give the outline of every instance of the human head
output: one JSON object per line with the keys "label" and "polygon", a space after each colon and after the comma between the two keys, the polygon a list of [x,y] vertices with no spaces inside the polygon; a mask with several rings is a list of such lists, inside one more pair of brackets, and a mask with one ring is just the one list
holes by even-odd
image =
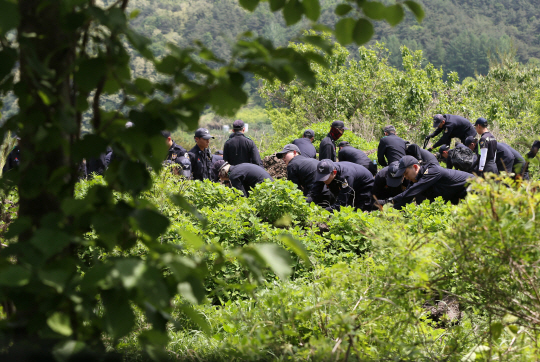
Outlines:
{"label": "human head", "polygon": [[236,132],[245,132],[245,123],[241,120],[235,120],[233,123],[233,131]]}
{"label": "human head", "polygon": [[161,131],[162,136],[165,138],[167,146],[170,148],[172,146],[173,142],[171,137],[171,133],[168,131]]}
{"label": "human head", "polygon": [[385,136],[394,135],[396,134],[396,130],[394,126],[393,125],[389,125],[385,127],[384,127],[383,131],[385,135]]}
{"label": "human head", "polygon": [[477,141],[473,136],[469,136],[465,139],[464,144],[464,145],[474,151],[475,147],[476,147]]}
{"label": "human head", "polygon": [[440,153],[442,157],[446,159],[448,156],[448,152],[450,148],[448,145],[443,144],[439,149],[439,153]]}
{"label": "human head", "polygon": [[295,157],[302,154],[300,150],[296,145],[292,144],[288,144],[286,145],[285,145],[282,151],[275,154],[278,159],[283,159],[286,164],[286,165]]}
{"label": "human head", "polygon": [[223,155],[223,151],[221,150],[216,150],[214,154],[217,155],[221,155],[222,156]]}
{"label": "human head", "polygon": [[208,130],[204,128],[200,128],[196,130],[194,138],[197,145],[201,150],[203,150],[209,147],[209,145],[210,139],[214,139],[216,137],[211,136]]}
{"label": "human head", "polygon": [[436,128],[441,128],[445,125],[446,119],[445,121],[445,116],[441,114],[437,114],[433,116],[433,127]]}
{"label": "human head", "polygon": [[213,174],[217,175],[220,180],[225,181],[229,180],[228,172],[230,168],[230,164],[227,162],[223,160],[219,160],[212,165],[212,168]]}
{"label": "human head", "polygon": [[337,173],[337,171],[334,164],[331,160],[327,159],[323,159],[318,163],[316,172],[315,181],[317,182],[321,181],[328,185],[333,181]]}
{"label": "human head", "polygon": [[418,173],[420,169],[419,161],[415,158],[411,156],[403,156],[399,162],[398,168],[393,172],[389,172],[392,179],[396,179],[403,180],[403,178],[416,183],[416,178]]}
{"label": "human head", "polygon": [[309,139],[313,144],[315,133],[313,130],[309,129],[303,132],[303,138],[306,138]]}
{"label": "human head", "polygon": [[481,117],[477,119],[474,125],[476,132],[480,135],[481,135],[487,131],[488,123],[488,121],[484,118]]}
{"label": "human head", "polygon": [[343,147],[350,146],[350,143],[347,141],[343,141],[338,144],[338,148],[341,150]]}

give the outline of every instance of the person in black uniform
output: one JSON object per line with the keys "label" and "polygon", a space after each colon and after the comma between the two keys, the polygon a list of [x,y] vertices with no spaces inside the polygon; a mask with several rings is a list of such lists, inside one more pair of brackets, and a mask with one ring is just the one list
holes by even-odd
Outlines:
{"label": "person in black uniform", "polygon": [[12,150],[8,155],[5,163],[3,167],[3,173],[18,167],[20,163],[20,148],[18,144],[19,140],[17,137],[17,145],[14,146]]}
{"label": "person in black uniform", "polygon": [[315,133],[313,130],[309,129],[303,132],[303,138],[296,139],[291,143],[298,147],[301,153],[304,157],[316,159],[317,153],[315,148],[313,144]]}
{"label": "person in black uniform", "polygon": [[215,174],[216,172],[222,181],[230,181],[231,186],[241,191],[245,197],[249,197],[250,190],[260,183],[267,179],[273,182],[273,179],[264,168],[258,166],[250,163],[245,163],[237,165],[229,165],[226,161],[222,160],[217,162],[213,166]]}
{"label": "person in black uniform", "polygon": [[399,161],[402,157],[406,155],[406,142],[401,138],[396,135],[396,131],[394,126],[390,125],[385,127],[383,131],[384,132],[384,136],[380,141],[378,148],[378,163],[382,166],[388,166],[388,164],[395,161]]}
{"label": "person in black uniform", "polygon": [[[212,166],[218,161],[223,160],[223,151],[219,150],[217,150],[212,156]],[[215,182],[219,182],[219,178],[217,174],[215,174],[213,166],[211,169],[211,180]]]}
{"label": "person in black uniform", "polygon": [[416,144],[412,144],[408,143],[406,147],[406,155],[409,155],[415,157],[422,165],[425,164],[432,163],[438,165],[439,165],[439,163],[436,156],[430,152],[426,150],[421,148]]}
{"label": "person in black uniform", "polygon": [[336,202],[325,209],[329,211],[335,210],[339,211],[342,206],[351,206],[366,211],[370,211],[374,209],[371,191],[373,187],[374,179],[370,172],[365,167],[349,162],[343,162],[335,163],[328,159],[323,159],[317,164],[316,181],[326,184],[330,190],[336,197]]}
{"label": "person in black uniform", "polygon": [[211,179],[212,157],[209,148],[210,139],[214,139],[216,137],[211,136],[208,130],[204,128],[200,128],[196,130],[194,137],[196,144],[188,153],[191,164],[192,177],[195,180]]}
{"label": "person in black uniform", "polygon": [[389,198],[394,197],[406,190],[410,183],[409,181],[403,178],[397,182],[390,178],[389,174],[389,170],[395,168],[399,166],[399,161],[394,161],[388,166],[384,168],[377,173],[374,178],[374,184],[372,189],[372,193],[373,197],[377,200],[385,200]]}
{"label": "person in black uniform", "polygon": [[166,143],[169,147],[168,154],[166,160],[169,160],[175,162],[176,158],[182,156],[188,157],[187,156],[187,151],[181,146],[177,144],[176,143],[171,137],[171,133],[168,131],[162,131],[161,133],[164,138],[166,139]]}
{"label": "person in black uniform", "polygon": [[443,135],[432,147],[428,149],[430,151],[434,148],[436,148],[444,144],[450,145],[452,138],[459,138],[462,144],[468,136],[475,136],[476,134],[474,127],[466,118],[460,116],[445,114],[447,115],[438,114],[433,117],[433,127],[437,129],[425,138],[427,140],[436,136],[444,131]]}
{"label": "person in black uniform", "polygon": [[373,176],[377,173],[377,166],[369,158],[366,153],[360,150],[353,147],[347,141],[343,141],[338,144],[339,151],[338,158],[340,162],[345,161],[355,163],[365,167],[371,172]]}
{"label": "person in black uniform", "polygon": [[478,173],[481,177],[487,173],[491,173],[498,174],[498,170],[495,161],[497,149],[497,142],[494,136],[489,132],[488,128],[488,121],[484,118],[478,118],[475,123],[475,127],[476,131],[481,137],[478,143],[480,150],[480,155],[478,165]]}
{"label": "person in black uniform", "polygon": [[512,170],[514,173],[514,179],[518,179],[523,178],[521,179],[529,180],[529,176],[527,168],[528,165],[522,155],[516,150],[510,146],[504,143],[500,142],[498,142],[498,144],[505,145],[510,151],[513,154],[514,158],[513,168]]}
{"label": "person in black uniform", "polygon": [[308,203],[314,202],[319,205],[331,205],[333,202],[333,195],[327,187],[323,183],[315,182],[315,175],[319,161],[315,159],[303,157],[299,148],[293,144],[289,144],[284,147],[282,151],[276,154],[277,158],[283,159],[287,167],[287,179],[296,184],[303,193]]}
{"label": "person in black uniform", "polygon": [[244,163],[251,163],[263,167],[263,164],[258,150],[254,142],[244,134],[245,130],[245,126],[244,122],[240,120],[236,120],[233,124],[233,132],[229,138],[225,143],[223,151],[223,159],[231,165],[236,165]]}
{"label": "person in black uniform", "polygon": [[467,180],[474,176],[472,174],[456,170],[446,169],[438,165],[430,164],[421,166],[418,160],[411,156],[405,156],[400,161],[397,170],[391,170],[390,175],[392,182],[399,183],[404,178],[414,183],[408,189],[391,199],[385,200],[393,202],[394,208],[400,209],[417,197],[424,197],[432,201],[437,197],[441,197],[446,201],[450,201],[454,204],[458,204],[459,200],[465,197],[467,193],[466,186]]}
{"label": "person in black uniform", "polygon": [[335,142],[342,136],[345,130],[349,130],[347,129],[342,121],[334,121],[331,125],[331,129],[327,136],[321,141],[319,149],[319,160],[328,159],[332,161],[332,162],[336,162],[336,146]]}
{"label": "person in black uniform", "polygon": [[511,150],[509,146],[501,142],[497,142],[496,163],[497,168],[499,173],[504,171],[509,173],[513,172],[513,166],[515,161],[515,157]]}

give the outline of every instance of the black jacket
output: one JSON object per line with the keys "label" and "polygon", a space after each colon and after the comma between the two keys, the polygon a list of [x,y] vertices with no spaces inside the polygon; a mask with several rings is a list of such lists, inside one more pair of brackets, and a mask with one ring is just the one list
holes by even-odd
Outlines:
{"label": "black jacket", "polygon": [[467,180],[473,176],[472,174],[456,170],[446,169],[437,165],[430,164],[421,166],[421,168],[417,176],[417,182],[412,184],[407,190],[394,197],[394,207],[400,209],[408,203],[412,202],[415,197],[424,197],[432,201],[437,197],[441,196],[446,201],[450,201],[455,204],[462,198],[466,197],[466,189],[465,185]]}
{"label": "black jacket", "polygon": [[336,162],[336,147],[335,142],[330,135],[329,133],[325,138],[321,141],[319,149],[319,160],[328,159],[334,162]]}
{"label": "black jacket", "polygon": [[174,141],[169,149],[168,154],[166,160],[176,162],[176,158],[181,156],[185,156],[187,152],[183,147],[177,144]]}
{"label": "black jacket", "polygon": [[194,180],[198,180],[211,179],[212,160],[212,156],[208,148],[203,151],[196,144],[188,153],[191,164],[192,177]]}
{"label": "black jacket", "polygon": [[[340,162],[335,164],[337,173],[333,181],[327,186],[336,197],[336,203],[327,208],[327,210],[339,210],[341,206],[353,206],[365,210],[369,210],[372,203],[371,196],[371,191],[373,187],[374,179],[369,170],[362,166],[349,162]],[[318,184],[324,184],[321,180]]]}
{"label": "black jacket", "polygon": [[421,164],[432,164],[439,165],[439,163],[435,155],[428,151],[419,147],[417,144],[409,144],[406,149],[406,155],[409,155],[414,157],[419,161],[421,161]]}
{"label": "black jacket", "polygon": [[505,171],[508,172],[513,172],[513,168],[515,160],[515,157],[509,145],[503,143],[497,142],[496,164],[499,172]]}
{"label": "black jacket", "polygon": [[438,128],[429,136],[434,137],[444,131],[443,135],[431,148],[436,148],[444,144],[450,145],[452,138],[459,138],[463,144],[468,136],[475,136],[476,132],[471,122],[465,118],[460,116],[447,114],[445,117],[445,124],[442,128]]}
{"label": "black jacket", "polygon": [[[473,151],[473,162],[469,170],[463,170],[466,172],[470,173],[477,172],[478,164],[478,154]],[[442,160],[446,163],[446,168],[450,169],[454,168],[454,164],[452,162],[450,157],[447,158]],[[468,147],[461,143],[457,143],[455,147],[456,148],[468,148]]]}
{"label": "black jacket", "polygon": [[351,146],[342,147],[338,154],[339,162],[345,161],[355,163],[365,167],[365,168],[369,169],[371,164],[374,164],[369,158],[366,153],[361,150],[355,148]]}
{"label": "black jacket", "polygon": [[237,165],[245,163],[251,163],[262,167],[263,165],[259,152],[254,142],[241,132],[234,132],[225,143],[223,151],[223,159],[231,165]]}
{"label": "black jacket", "polygon": [[406,190],[410,183],[410,182],[404,178],[401,185],[397,187],[388,187],[386,179],[388,171],[388,167],[385,167],[376,174],[374,178],[374,184],[372,190],[372,195],[378,199],[376,200],[384,200],[389,198],[394,197]]}
{"label": "black jacket", "polygon": [[293,141],[292,144],[296,145],[300,150],[302,156],[309,158],[317,159],[316,158],[316,150],[309,138],[300,138]]}
{"label": "black jacket", "polygon": [[401,158],[406,155],[406,142],[401,138],[396,135],[392,134],[391,135],[383,137],[380,141],[378,148],[378,163],[382,166],[388,166],[389,163],[396,161],[400,161]]}
{"label": "black jacket", "polygon": [[287,167],[287,179],[291,181],[297,185],[299,189],[303,191],[304,196],[313,198],[313,196],[321,192],[324,184],[315,182],[315,176],[317,169],[317,164],[320,162],[315,159],[301,156],[295,156],[289,163]]}
{"label": "black jacket", "polygon": [[486,132],[482,134],[482,135],[478,143],[478,148],[480,149],[480,153],[478,157],[478,171],[480,167],[481,156],[481,152],[482,148],[488,148],[486,160],[484,167],[483,172],[484,173],[492,172],[490,173],[498,174],[498,169],[496,164],[497,142],[494,136],[490,132]]}
{"label": "black jacket", "polygon": [[262,183],[266,179],[273,181],[273,179],[264,168],[250,163],[245,163],[237,165],[231,166],[229,170],[229,179],[231,186],[243,192],[244,196],[247,197],[249,196],[250,189],[255,187],[257,184]]}
{"label": "black jacket", "polygon": [[514,156],[513,172],[517,174],[522,173],[523,169],[525,165],[525,160],[521,154],[516,150],[510,146],[504,143],[500,142],[498,142],[498,144],[505,145],[511,151]]}

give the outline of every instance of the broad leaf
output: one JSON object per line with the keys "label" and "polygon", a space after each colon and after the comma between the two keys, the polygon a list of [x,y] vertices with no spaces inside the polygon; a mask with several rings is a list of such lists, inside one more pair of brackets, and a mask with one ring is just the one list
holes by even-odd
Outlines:
{"label": "broad leaf", "polygon": [[282,279],[286,279],[292,272],[290,256],[288,252],[282,248],[275,244],[255,244],[252,245],[254,249],[258,254],[261,259],[265,261],[268,266]]}
{"label": "broad leaf", "polygon": [[340,4],[336,7],[335,12],[335,14],[339,16],[343,16],[346,15],[353,9],[351,5],[347,4]]}
{"label": "broad leaf", "polygon": [[319,19],[321,10],[319,0],[303,0],[302,4],[303,4],[305,14],[307,18],[313,21],[317,21]]}
{"label": "broad leaf", "polygon": [[368,1],[363,4],[362,7],[365,15],[370,18],[376,20],[381,20],[385,19],[386,15],[386,9],[385,5],[379,2],[375,1]]}
{"label": "broad leaf", "polygon": [[373,25],[369,20],[361,18],[357,21],[353,31],[353,37],[356,44],[361,45],[367,43],[372,37],[374,33],[374,29]]}
{"label": "broad leaf", "polygon": [[55,332],[65,336],[69,336],[72,335],[73,331],[71,327],[70,322],[69,316],[65,314],[60,312],[56,312],[51,316],[47,320],[47,325]]}
{"label": "broad leaf", "polygon": [[337,23],[335,27],[335,36],[339,43],[343,45],[347,45],[353,42],[353,32],[356,22],[353,18],[344,18]]}
{"label": "broad leaf", "polygon": [[418,22],[422,22],[423,19],[425,15],[424,11],[421,5],[413,1],[408,0],[403,2],[411,11],[415,16]]}
{"label": "broad leaf", "polygon": [[302,16],[304,12],[304,8],[299,0],[289,0],[285,6],[283,10],[283,15],[285,19],[287,26],[293,25],[300,21]]}
{"label": "broad leaf", "polygon": [[397,25],[400,21],[401,22],[404,16],[404,12],[403,8],[401,4],[396,4],[386,8],[385,17],[389,24],[393,26]]}
{"label": "broad leaf", "polygon": [[239,0],[240,5],[247,10],[252,12],[253,11],[255,10],[258,5],[260,1],[261,0]]}

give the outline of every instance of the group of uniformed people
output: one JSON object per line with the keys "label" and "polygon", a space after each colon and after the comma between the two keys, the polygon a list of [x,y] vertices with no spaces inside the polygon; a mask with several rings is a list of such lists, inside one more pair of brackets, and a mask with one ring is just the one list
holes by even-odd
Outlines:
{"label": "group of uniformed people", "polygon": [[[474,124],[461,116],[436,114],[433,118],[434,132],[427,136],[424,148],[430,139],[442,133],[442,137],[430,148],[426,149],[406,141],[399,137],[394,126],[385,127],[377,151],[377,161],[384,168],[378,171],[376,162],[371,161],[365,152],[355,148],[345,141],[335,144],[347,129],[343,121],[334,121],[327,136],[320,143],[319,160],[314,146],[315,132],[309,129],[304,132],[302,137],[285,146],[276,156],[284,161],[287,166],[287,178],[298,186],[303,192],[307,202],[314,202],[330,210],[338,209],[343,206],[351,206],[368,212],[390,202],[398,209],[413,201],[432,200],[440,195],[444,200],[456,203],[466,195],[466,181],[474,175],[482,177],[489,173],[497,174],[502,171],[510,172],[516,178],[528,179],[527,164],[519,152],[508,145],[497,141],[488,129],[488,120],[479,117]],[[273,180],[269,173],[265,170],[258,150],[254,142],[245,135],[245,123],[237,119],[233,124],[233,131],[225,143],[223,151],[210,152],[210,140],[214,138],[205,127],[197,129],[194,135],[195,146],[189,152],[172,140],[170,132],[164,130],[162,134],[169,149],[165,163],[177,165],[178,174],[191,179],[221,181],[239,190],[247,197],[252,188],[266,179]],[[114,157],[111,150],[97,158],[85,161],[84,175],[102,174]],[[4,171],[8,170],[18,165],[20,151],[17,145],[8,158]],[[535,141],[527,157],[534,157],[540,148],[540,141]],[[441,167],[437,158],[431,151],[438,146],[441,161],[446,162],[446,168]],[[449,145],[454,137],[460,140],[452,150]]]}

